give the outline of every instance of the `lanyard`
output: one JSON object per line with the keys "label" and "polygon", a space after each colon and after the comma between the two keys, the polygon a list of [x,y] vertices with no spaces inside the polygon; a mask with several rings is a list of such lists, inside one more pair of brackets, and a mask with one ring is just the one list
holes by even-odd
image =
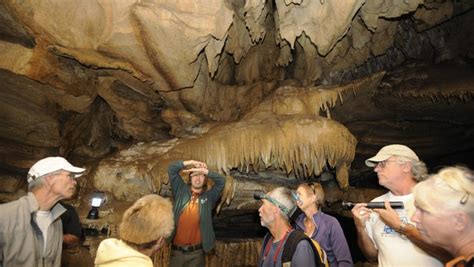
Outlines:
{"label": "lanyard", "polygon": [[[292,228],[291,228],[287,230],[283,238],[281,239],[273,258],[274,265],[276,265],[277,258],[281,249],[281,248],[287,237]],[[265,260],[270,250],[273,239],[273,235],[272,237],[268,242],[266,246],[264,255],[263,259]]]}

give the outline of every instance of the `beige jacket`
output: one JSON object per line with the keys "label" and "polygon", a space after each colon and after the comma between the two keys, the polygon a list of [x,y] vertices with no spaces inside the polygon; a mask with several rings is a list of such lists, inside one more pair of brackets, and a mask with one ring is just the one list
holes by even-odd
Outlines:
{"label": "beige jacket", "polygon": [[129,266],[138,267],[153,267],[153,263],[149,257],[143,254],[132,248],[122,241],[114,238],[110,238],[102,241],[99,246],[97,252],[95,263],[95,267],[131,267]]}

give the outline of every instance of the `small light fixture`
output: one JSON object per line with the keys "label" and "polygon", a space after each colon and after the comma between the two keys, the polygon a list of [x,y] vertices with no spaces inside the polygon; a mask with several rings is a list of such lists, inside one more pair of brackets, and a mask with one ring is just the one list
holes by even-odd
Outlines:
{"label": "small light fixture", "polygon": [[104,200],[105,197],[103,192],[94,192],[92,196],[91,205],[91,209],[88,214],[86,219],[93,220],[99,219],[99,208]]}

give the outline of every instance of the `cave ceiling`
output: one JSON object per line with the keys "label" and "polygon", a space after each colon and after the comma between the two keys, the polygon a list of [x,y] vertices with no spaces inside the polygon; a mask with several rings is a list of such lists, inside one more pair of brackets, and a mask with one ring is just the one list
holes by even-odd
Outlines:
{"label": "cave ceiling", "polygon": [[271,180],[327,179],[322,174],[329,172],[340,190],[363,185],[373,174],[362,162],[385,144],[401,143],[411,146],[432,169],[448,164],[464,164],[474,168],[474,1],[412,0],[274,0],[206,0],[38,1],[0,1],[0,167],[1,193],[15,195],[25,188],[24,175],[29,166],[42,157],[60,155],[89,166],[91,187],[112,193],[118,199],[133,200],[144,194],[160,191],[167,182],[166,166],[171,160],[192,158],[202,160],[229,177],[223,199],[228,205],[241,191],[263,188]]}

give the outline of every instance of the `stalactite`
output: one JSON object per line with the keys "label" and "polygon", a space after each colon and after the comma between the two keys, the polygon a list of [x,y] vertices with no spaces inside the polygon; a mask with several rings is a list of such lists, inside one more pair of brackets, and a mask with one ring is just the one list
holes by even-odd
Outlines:
{"label": "stalactite", "polygon": [[116,156],[102,161],[94,175],[94,185],[99,189],[112,192],[119,199],[134,199],[149,192],[160,192],[163,183],[168,184],[167,167],[171,161],[193,159],[206,162],[211,170],[221,172],[227,175],[227,184],[218,208],[219,210],[225,202],[228,206],[239,186],[229,174],[233,168],[245,173],[266,171],[270,168],[286,172],[289,179],[298,179],[320,175],[326,165],[335,169],[337,182],[342,189],[348,188],[348,170],[355,155],[356,139],[345,126],[333,120],[318,116],[319,110],[333,108],[346,93],[355,93],[364,88],[373,88],[385,74],[381,72],[349,84],[336,87],[325,87],[305,88],[282,87],[237,122],[218,124],[199,137],[174,139],[164,143],[143,143],[121,152]]}

